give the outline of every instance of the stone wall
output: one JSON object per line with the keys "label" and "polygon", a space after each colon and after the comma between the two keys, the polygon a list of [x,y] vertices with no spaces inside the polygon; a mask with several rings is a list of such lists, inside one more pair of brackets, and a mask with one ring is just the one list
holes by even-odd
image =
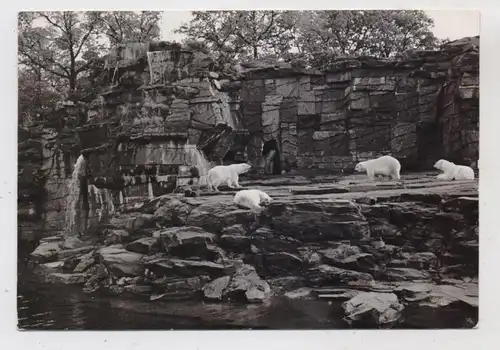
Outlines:
{"label": "stone wall", "polygon": [[406,170],[423,170],[432,168],[433,163],[441,157],[476,167],[478,158],[479,88],[479,41],[477,37],[463,39],[448,44],[438,51],[424,51],[410,52],[397,61],[385,61],[367,57],[337,61],[328,72],[323,73],[285,68],[264,67],[251,69],[245,72],[240,91],[241,112],[244,124],[250,135],[248,155],[257,164],[262,164],[262,145],[273,138],[278,143],[282,165],[291,164],[300,169],[350,170],[357,162],[385,154],[391,154],[399,159]]}

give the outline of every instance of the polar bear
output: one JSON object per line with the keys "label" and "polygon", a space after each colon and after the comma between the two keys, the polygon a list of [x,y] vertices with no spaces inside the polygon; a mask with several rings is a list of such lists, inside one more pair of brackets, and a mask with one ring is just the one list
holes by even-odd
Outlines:
{"label": "polar bear", "polygon": [[218,191],[218,186],[223,183],[227,183],[230,188],[241,188],[238,182],[239,178],[239,175],[247,172],[251,169],[251,165],[244,163],[237,164],[233,164],[226,166],[216,166],[209,170],[207,176],[207,182],[208,188],[212,191]]}
{"label": "polar bear", "polygon": [[434,164],[434,168],[435,168],[444,172],[440,174],[435,177],[440,180],[472,180],[476,177],[473,170],[470,166],[457,165],[444,159],[440,159]]}
{"label": "polar bear", "polygon": [[273,199],[266,193],[260,190],[256,189],[250,189],[248,190],[243,190],[239,191],[235,194],[234,201],[235,204],[251,209],[262,209],[261,204],[267,205],[272,202]]}
{"label": "polar bear", "polygon": [[377,175],[389,176],[393,179],[400,180],[400,175],[401,165],[397,159],[391,156],[386,155],[375,159],[368,160],[363,162],[359,162],[355,167],[355,172],[366,172],[370,180],[374,180]]}

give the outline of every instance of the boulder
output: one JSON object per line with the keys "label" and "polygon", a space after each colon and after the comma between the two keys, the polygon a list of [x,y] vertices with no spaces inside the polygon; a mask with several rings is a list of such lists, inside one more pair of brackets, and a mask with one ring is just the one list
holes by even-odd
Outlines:
{"label": "boulder", "polygon": [[188,277],[206,275],[213,277],[218,277],[224,274],[230,267],[222,264],[208,261],[187,260],[171,258],[164,256],[160,257],[154,257],[146,259],[144,261],[145,266],[157,276]]}
{"label": "boulder", "polygon": [[315,242],[332,240],[353,239],[362,239],[369,236],[369,226],[359,207],[356,203],[346,200],[322,199],[312,199],[288,200],[277,200],[272,202],[268,208],[268,215],[271,219],[273,229],[279,234],[290,236],[305,242]]}
{"label": "boulder", "polygon": [[422,269],[426,268],[426,269],[435,267],[437,262],[437,257],[434,253],[430,252],[419,252],[414,254],[404,253],[402,254],[402,258],[407,261],[407,266],[411,268]]}
{"label": "boulder", "polygon": [[161,227],[176,226],[181,226],[186,224],[186,221],[192,209],[192,206],[176,198],[168,198],[170,199],[159,203],[160,205],[154,212],[154,219],[157,224]]}
{"label": "boulder", "polygon": [[107,245],[120,244],[126,243],[132,241],[133,239],[129,232],[127,230],[123,229],[111,229],[107,231],[105,239],[105,242]]}
{"label": "boulder", "polygon": [[80,273],[51,273],[47,276],[47,280],[54,283],[67,284],[84,284],[86,280],[88,277],[88,275]]}
{"label": "boulder", "polygon": [[301,242],[294,238],[289,236],[276,234],[275,232],[265,227],[258,228],[251,236],[252,238],[252,244],[257,248],[266,252],[281,252],[296,253],[301,244]]}
{"label": "boulder", "polygon": [[218,202],[212,201],[214,202],[203,203],[192,210],[185,225],[201,227],[210,232],[220,232],[227,227],[239,224],[247,225],[256,219],[253,213],[249,210],[239,209],[236,205],[231,202],[230,203]]}
{"label": "boulder", "polygon": [[54,261],[56,262],[44,263],[46,264],[41,264],[40,267],[47,270],[54,270],[62,268],[64,265],[64,261]]}
{"label": "boulder", "polygon": [[75,249],[83,247],[88,244],[81,241],[78,237],[71,236],[69,237],[68,237],[63,241],[61,246],[63,250],[64,249],[68,250],[71,249]]}
{"label": "boulder", "polygon": [[296,255],[285,252],[272,252],[268,253],[259,253],[255,255],[254,259],[256,269],[261,276],[270,276],[274,277],[292,275],[300,275],[304,266],[304,261]]}
{"label": "boulder", "polygon": [[356,246],[352,246],[344,244],[340,244],[337,248],[330,248],[325,250],[319,251],[323,256],[322,260],[328,264],[334,266],[355,270],[362,271],[369,271],[373,269],[375,265],[374,259],[373,255],[367,253],[363,253],[360,248]]}
{"label": "boulder", "polygon": [[121,245],[113,245],[108,247],[102,248],[99,251],[100,260],[107,265],[113,274],[118,277],[127,276],[139,276],[144,274],[144,267],[141,261],[143,254],[128,251]]}
{"label": "boulder", "polygon": [[242,253],[249,250],[253,240],[252,237],[236,234],[224,234],[220,237],[219,242],[220,246],[227,250],[238,253]]}
{"label": "boulder", "polygon": [[312,298],[312,289],[307,287],[301,287],[301,288],[285,293],[284,296],[290,299],[308,299]]}
{"label": "boulder", "polygon": [[73,271],[73,273],[80,273],[84,272],[91,266],[95,263],[94,254],[94,252],[90,252],[88,253],[83,255],[79,257],[79,261],[75,267]]}
{"label": "boulder", "polygon": [[87,247],[75,248],[76,249],[61,250],[57,252],[57,256],[59,260],[75,258],[75,257],[83,255],[94,250],[94,246],[85,246]]}
{"label": "boulder", "polygon": [[126,246],[126,250],[137,253],[149,255],[154,254],[160,251],[160,245],[157,238],[153,237],[146,237],[134,241],[130,243]]}
{"label": "boulder", "polygon": [[247,231],[244,225],[238,224],[224,228],[222,231],[222,235],[240,235],[244,236],[247,235]]}
{"label": "boulder", "polygon": [[343,284],[348,284],[352,282],[363,284],[370,284],[375,282],[371,274],[343,269],[323,264],[309,269],[306,273],[306,278],[309,284],[316,287]]}
{"label": "boulder", "polygon": [[261,302],[267,299],[271,296],[271,290],[269,284],[265,281],[261,279],[253,267],[249,265],[240,266],[233,275],[221,277],[207,284],[203,289],[204,297],[208,300],[230,300],[247,302],[252,303],[257,302]]}
{"label": "boulder", "polygon": [[419,270],[411,268],[403,268],[391,267],[382,272],[382,278],[389,281],[411,281],[430,280],[432,276],[429,272],[423,270]]}
{"label": "boulder", "polygon": [[282,295],[287,292],[301,288],[305,286],[306,282],[304,278],[299,276],[286,276],[282,277],[278,277],[265,279],[270,285],[274,295]]}
{"label": "boulder", "polygon": [[207,300],[222,300],[225,289],[228,287],[231,280],[231,276],[224,276],[216,279],[204,286],[203,290],[204,296]]}
{"label": "boulder", "polygon": [[61,250],[61,248],[58,242],[47,242],[39,245],[31,254],[31,258],[35,261],[39,263],[52,262],[57,260],[58,254]]}
{"label": "boulder", "polygon": [[303,261],[310,265],[314,266],[318,266],[321,263],[322,257],[317,251],[320,250],[320,247],[314,245],[312,246],[302,246],[297,249],[300,257]]}
{"label": "boulder", "polygon": [[466,283],[462,281],[457,281],[455,285],[446,285],[444,284],[438,285],[430,283],[424,283],[402,282],[397,285],[394,291],[401,299],[407,302],[421,306],[434,308],[447,306],[454,303],[464,303],[477,308],[478,306],[478,287],[477,283]]}
{"label": "boulder", "polygon": [[110,225],[115,228],[119,229],[138,230],[146,229],[155,227],[155,218],[153,214],[135,213],[126,213],[115,216],[110,220]]}
{"label": "boulder", "polygon": [[165,277],[157,279],[151,283],[155,292],[151,296],[150,300],[158,300],[163,298],[174,299],[185,299],[194,297],[196,293],[201,292],[202,288],[212,279],[209,276],[203,275],[189,278],[177,278]]}
{"label": "boulder", "polygon": [[398,322],[401,318],[404,307],[398,300],[397,296],[393,293],[361,292],[351,299],[342,304],[345,314],[344,320],[351,325],[360,326],[392,326]]}
{"label": "boulder", "polygon": [[162,249],[167,251],[169,255],[184,258],[189,258],[196,257],[205,260],[213,261],[220,257],[216,249],[213,244],[216,238],[214,234],[210,233],[199,227],[189,226],[183,226],[181,227],[174,227],[153,232],[153,237],[159,240]]}

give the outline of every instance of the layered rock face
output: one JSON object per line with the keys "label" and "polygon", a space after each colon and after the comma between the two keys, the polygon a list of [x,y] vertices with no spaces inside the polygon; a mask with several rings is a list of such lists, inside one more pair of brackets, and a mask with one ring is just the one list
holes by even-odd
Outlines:
{"label": "layered rock face", "polygon": [[237,207],[232,201],[232,192],[190,199],[180,194],[166,195],[149,200],[112,217],[96,233],[80,239],[59,237],[46,238],[32,254],[32,258],[40,263],[45,275],[52,282],[83,285],[85,292],[105,291],[116,294],[132,294],[141,298],[174,300],[183,299],[232,302],[261,303],[281,298],[318,299],[343,304],[346,324],[391,327],[400,323],[405,308],[409,306],[477,308],[478,244],[478,209],[477,182],[444,182],[423,176],[403,176],[404,185],[398,182],[367,183],[363,176],[328,178],[305,181],[302,185],[241,183],[264,190],[274,198],[273,202],[260,213]]}
{"label": "layered rock face", "polygon": [[247,152],[257,165],[261,155],[262,145],[273,140],[277,141],[282,168],[289,167],[336,170],[352,170],[356,162],[389,153],[399,159],[404,169],[423,170],[431,168],[434,162],[441,157],[460,163],[477,167],[478,152],[479,64],[479,39],[475,37],[459,40],[448,44],[438,51],[409,52],[397,61],[383,61],[368,57],[337,61],[328,72],[324,73],[273,67],[253,68],[246,72],[241,89],[241,110],[244,124],[251,136]]}
{"label": "layered rock face", "polygon": [[[203,175],[211,166],[224,162],[251,162],[255,170],[264,172],[266,158],[274,150],[272,171],[278,174],[281,170],[351,172],[356,162],[389,153],[400,159],[404,171],[429,169],[437,159],[443,157],[451,161],[476,167],[478,156],[478,38],[467,38],[446,45],[439,51],[409,53],[395,61],[383,61],[365,57],[339,61],[327,72],[317,72],[281,67],[253,65],[237,72],[218,69],[208,55],[167,43],[132,43],[120,47],[110,53],[102,79],[108,85],[97,98],[88,102],[62,104],[42,133],[47,135],[34,141],[41,145],[37,151],[20,138],[20,165],[29,167],[30,152],[43,154],[36,167],[43,170],[40,193],[44,192],[39,217],[45,217],[51,231],[63,231],[73,167],[81,153],[85,158],[85,175],[77,184],[81,187],[78,205],[85,229],[125,205],[142,198],[162,195],[191,180],[189,166],[197,166]],[[27,197],[21,207],[35,205]],[[19,191],[31,191],[28,186]]]}
{"label": "layered rock face", "polygon": [[[181,48],[179,44],[156,43],[130,44],[118,48],[107,61],[109,88],[91,103],[91,108],[88,112],[89,126],[79,130],[80,144],[90,163],[91,176],[99,188],[120,188],[136,185],[153,183],[152,193],[159,196],[165,188],[173,189],[181,165],[209,166],[206,156],[211,160],[217,161],[223,158],[240,127],[239,121],[231,110],[231,96],[220,91],[219,75],[211,70],[215,62],[208,56]],[[198,149],[203,149],[210,145],[210,152],[200,153]]]}

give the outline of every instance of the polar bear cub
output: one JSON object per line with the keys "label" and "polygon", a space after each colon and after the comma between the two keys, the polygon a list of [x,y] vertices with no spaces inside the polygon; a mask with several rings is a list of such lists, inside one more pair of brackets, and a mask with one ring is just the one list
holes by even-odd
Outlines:
{"label": "polar bear cub", "polygon": [[473,170],[470,166],[457,165],[444,159],[440,159],[434,164],[434,168],[435,168],[444,172],[438,175],[436,179],[445,180],[472,180],[476,177]]}
{"label": "polar bear cub", "polygon": [[374,180],[377,175],[389,176],[393,179],[400,180],[400,174],[401,166],[398,160],[391,156],[386,155],[375,159],[368,160],[363,162],[359,162],[355,167],[355,172],[366,172],[369,179]]}
{"label": "polar bear cub", "polygon": [[218,191],[218,186],[225,183],[231,188],[239,188],[241,187],[238,182],[239,180],[239,175],[247,172],[251,169],[251,165],[244,163],[237,164],[232,164],[227,166],[219,165],[221,166],[216,166],[209,170],[207,176],[207,182],[208,188],[212,191]]}
{"label": "polar bear cub", "polygon": [[235,204],[251,209],[262,209],[261,204],[268,204],[272,202],[272,198],[268,194],[263,191],[256,189],[250,189],[248,190],[243,190],[239,191],[235,194],[234,201]]}

